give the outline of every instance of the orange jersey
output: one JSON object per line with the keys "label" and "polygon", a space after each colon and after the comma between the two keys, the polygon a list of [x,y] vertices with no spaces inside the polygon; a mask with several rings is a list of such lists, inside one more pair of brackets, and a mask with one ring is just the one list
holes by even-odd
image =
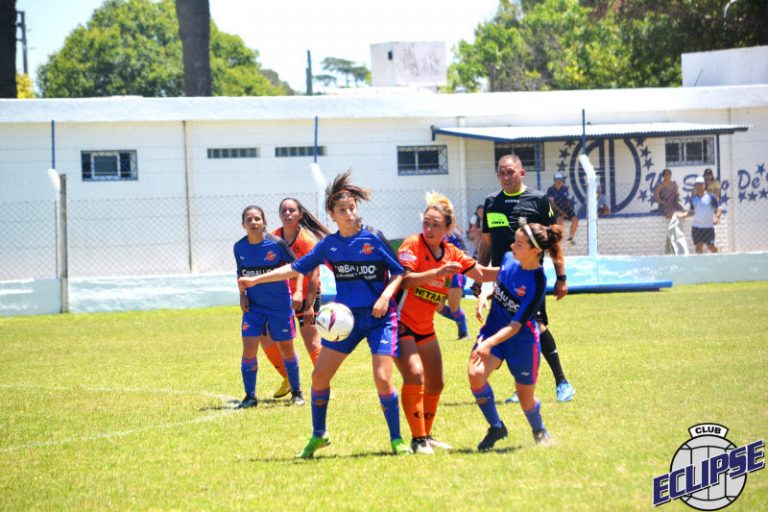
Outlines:
{"label": "orange jersey", "polygon": [[[434,314],[436,309],[445,298],[451,282],[451,277],[440,280],[434,280],[407,290],[404,298],[401,303],[400,317],[401,321],[417,333],[428,333],[434,331]],[[449,262],[460,262],[462,274],[476,266],[476,261],[450,242],[442,241],[443,255],[439,259],[435,257],[420,233],[405,239],[399,248],[398,253],[399,260],[407,272],[422,272],[438,268]]]}
{"label": "orange jersey", "polygon": [[[289,246],[298,260],[313,249],[317,242],[313,236],[304,228],[300,228],[299,232],[293,243]],[[308,288],[310,279],[310,275],[308,274],[304,276],[303,287],[303,291],[305,298]],[[296,278],[289,279],[290,293],[293,294],[296,288]],[[272,231],[272,234],[283,239],[283,228],[281,227]],[[318,296],[320,292],[318,289]]]}

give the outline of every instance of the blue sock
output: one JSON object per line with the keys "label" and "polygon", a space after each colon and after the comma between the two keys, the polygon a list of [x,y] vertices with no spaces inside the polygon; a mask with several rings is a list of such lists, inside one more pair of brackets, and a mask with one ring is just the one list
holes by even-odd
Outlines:
{"label": "blue sock", "polygon": [[256,386],[258,367],[258,361],[256,357],[250,358],[242,357],[241,362],[241,371],[245,393],[249,396],[256,396],[255,392]]}
{"label": "blue sock", "polygon": [[540,402],[536,400],[535,406],[531,410],[527,411],[523,411],[528,421],[532,428],[533,432],[539,431],[544,428],[543,420],[540,413]]}
{"label": "blue sock", "polygon": [[292,390],[301,390],[300,384],[299,369],[298,356],[294,356],[293,361],[289,360],[283,359],[283,363],[286,370],[287,376]]}
{"label": "blue sock", "polygon": [[495,427],[502,427],[502,422],[498,414],[495,403],[493,391],[489,383],[486,383],[484,387],[478,390],[472,390],[473,395],[475,396],[477,405],[478,405],[490,426]]}
{"label": "blue sock", "polygon": [[327,408],[330,397],[330,388],[322,390],[311,389],[311,407],[313,431],[313,436],[318,437],[322,437],[326,432],[326,424]]}
{"label": "blue sock", "polygon": [[451,313],[452,319],[457,323],[459,334],[464,334],[468,332],[466,321],[466,315],[460,307],[455,313]]}
{"label": "blue sock", "polygon": [[449,306],[445,305],[439,312],[440,315],[448,319],[453,319]]}
{"label": "blue sock", "polygon": [[388,395],[379,395],[381,405],[390,434],[390,440],[401,438],[398,395],[396,391],[394,391]]}

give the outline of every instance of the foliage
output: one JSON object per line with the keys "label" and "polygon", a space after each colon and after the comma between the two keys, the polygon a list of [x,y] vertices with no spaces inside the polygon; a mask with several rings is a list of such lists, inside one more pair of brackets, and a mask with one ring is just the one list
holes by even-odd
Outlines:
{"label": "foliage", "polygon": [[[430,456],[394,457],[388,454],[388,436],[371,377],[371,355],[364,341],[346,360],[336,375],[327,420],[333,443],[310,462],[292,459],[311,432],[310,405],[298,409],[270,396],[281,380],[262,354],[257,386],[259,407],[238,412],[231,407],[241,397],[239,307],[0,318],[0,467],[3,510],[456,510],[648,510],[652,494],[651,478],[669,470],[670,460],[693,424],[709,421],[729,426],[729,438],[739,446],[766,437],[768,382],[765,378],[768,282],[673,287],[662,292],[573,295],[547,306],[565,369],[578,394],[572,403],[556,403],[552,375],[542,359],[537,389],[544,419],[557,444],[550,448],[536,449],[520,407],[502,403],[512,389],[512,379],[504,366],[491,377],[500,413],[510,432],[492,453],[480,454],[474,449],[487,428],[466,381],[467,355],[473,342],[455,340],[456,325],[438,315],[435,322],[444,360],[445,384],[434,428],[436,438],[453,444],[454,450]],[[763,470],[749,479],[733,510],[763,510],[768,500],[768,477]],[[296,343],[307,397],[311,367],[300,339]],[[479,323],[468,313],[469,330],[476,334]],[[464,300],[464,310],[470,313],[475,301]]]}
{"label": "foliage", "polygon": [[477,25],[474,43],[461,40],[455,49],[456,62],[449,68],[449,82],[452,90],[487,91],[574,89],[663,86],[679,85],[681,80],[680,54],[689,52],[768,44],[768,3],[763,0],[741,0],[731,5],[726,19],[722,15],[724,2],[717,0],[582,0],[526,0],[519,4],[506,0],[502,0],[493,19]]}
{"label": "foliage", "polygon": [[34,98],[33,86],[31,78],[26,74],[21,73],[17,73],[16,77],[17,91],[17,99],[27,99]]}
{"label": "foliage", "polygon": [[[183,95],[183,75],[182,52],[173,0],[162,0],[156,3],[149,0],[107,0],[102,7],[96,9],[86,26],[79,26],[68,36],[61,50],[51,56],[38,72],[38,84],[43,97],[78,97],[124,95],[139,95],[147,97],[170,97]],[[212,21],[211,29],[210,53],[214,95],[272,95],[291,94],[290,89],[278,80],[265,76],[257,60],[258,53],[246,47],[241,38],[220,32]]]}
{"label": "foliage", "polygon": [[[345,87],[350,87],[350,82],[353,82],[356,87],[363,83],[370,83],[371,78],[369,70],[363,65],[357,65],[352,61],[345,59],[334,57],[326,57],[321,64],[323,69],[329,72],[343,77],[345,81]],[[337,83],[335,76],[331,74],[313,76],[314,80],[322,83],[327,86],[328,85]]]}

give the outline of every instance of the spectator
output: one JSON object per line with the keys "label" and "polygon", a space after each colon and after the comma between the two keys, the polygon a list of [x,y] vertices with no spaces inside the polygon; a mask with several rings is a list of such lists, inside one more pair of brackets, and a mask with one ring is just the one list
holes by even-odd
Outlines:
{"label": "spectator", "polygon": [[659,205],[659,211],[668,219],[672,219],[676,212],[685,210],[679,203],[679,195],[678,186],[676,182],[672,180],[672,174],[669,168],[663,170],[662,175],[662,181],[658,183],[654,191],[654,199]]}
{"label": "spectator", "polygon": [[718,252],[714,242],[715,238],[715,233],[714,226],[718,224],[722,211],[719,205],[717,197],[712,193],[706,190],[706,179],[702,176],[698,176],[695,181],[694,188],[690,203],[691,208],[687,212],[677,214],[680,219],[691,216],[695,218],[692,223],[692,239],[694,243],[696,253],[699,254],[703,253],[703,246],[707,245],[708,250],[713,253]]}
{"label": "spectator", "polygon": [[706,168],[703,175],[705,182],[705,187],[706,191],[712,193],[717,199],[719,203],[720,200],[721,186],[720,181],[715,179],[711,168]]}
{"label": "spectator", "polygon": [[569,191],[568,187],[564,185],[565,174],[561,172],[556,172],[554,178],[554,185],[547,190],[547,196],[554,212],[557,218],[557,222],[562,228],[566,219],[570,220],[570,228],[567,240],[573,244],[574,237],[578,228],[578,218],[575,213],[572,202],[569,196]]}

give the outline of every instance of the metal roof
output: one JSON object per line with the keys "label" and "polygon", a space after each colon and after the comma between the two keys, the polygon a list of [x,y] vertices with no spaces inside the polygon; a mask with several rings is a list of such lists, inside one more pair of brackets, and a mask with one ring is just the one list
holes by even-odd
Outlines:
{"label": "metal roof", "polygon": [[[694,136],[724,134],[732,134],[738,131],[748,131],[749,125],[710,124],[678,122],[654,122],[649,123],[615,124],[587,124],[585,128],[586,138],[592,140],[598,139],[643,138],[677,136]],[[579,140],[582,135],[582,125],[560,125],[558,126],[503,126],[481,127],[432,127],[433,138],[439,135],[503,142],[537,142]]]}

